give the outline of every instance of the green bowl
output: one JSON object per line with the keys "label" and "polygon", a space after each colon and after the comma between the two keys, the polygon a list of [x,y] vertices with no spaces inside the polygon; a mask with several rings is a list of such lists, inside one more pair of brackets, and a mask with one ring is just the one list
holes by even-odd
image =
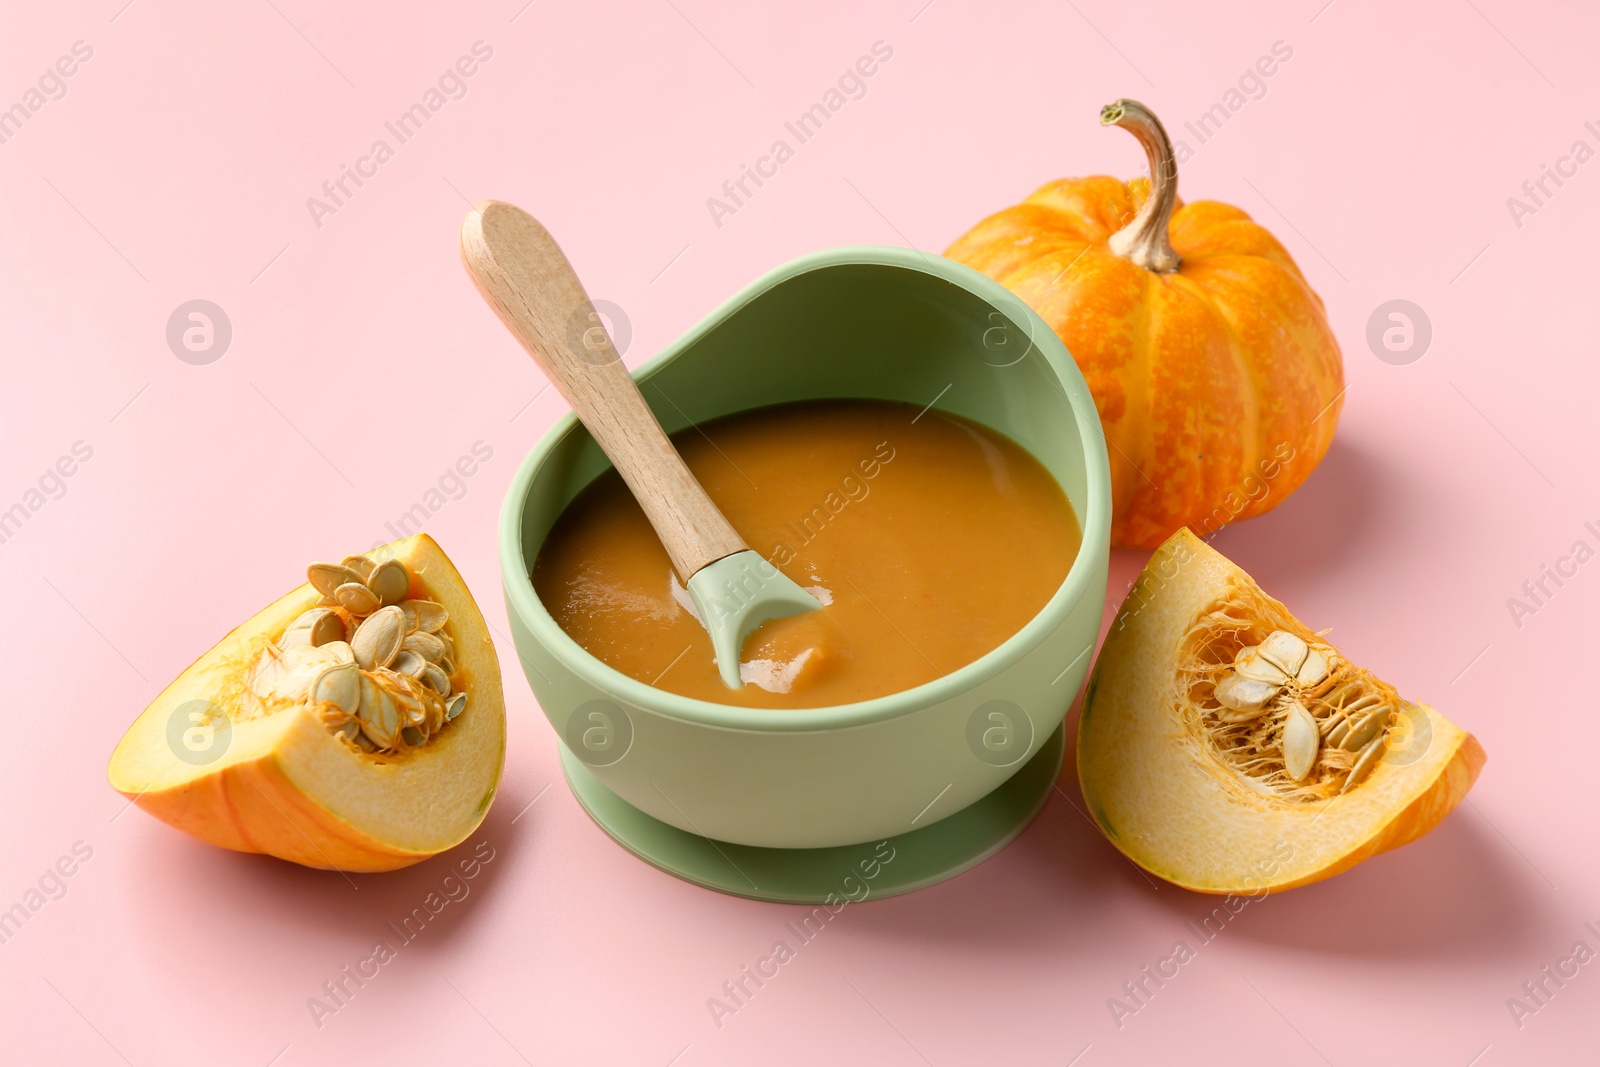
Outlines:
{"label": "green bowl", "polygon": [[[752,283],[634,374],[667,432],[734,412],[788,401],[836,397],[879,398],[932,406],[973,419],[1013,438],[1042,462],[1065,490],[1083,526],[1083,546],[1069,573],[1037,616],[992,653],[931,683],[879,698],[840,706],[778,711],[709,703],[652,688],[617,671],[586,652],[559,627],[532,589],[530,569],[550,528],[577,493],[610,465],[583,427],[569,413],[534,447],[509,487],[500,526],[501,569],[514,642],[533,691],[571,759],[628,806],[681,831],[739,845],[786,849],[817,849],[889,838],[930,827],[995,791],[1053,739],[1086,675],[1101,619],[1107,576],[1111,498],[1105,443],[1090,391],[1059,338],[1031,309],[993,280],[942,257],[893,248],[855,247],[820,252],[795,260]],[[1005,528],[995,529],[994,550],[1007,551]]]}

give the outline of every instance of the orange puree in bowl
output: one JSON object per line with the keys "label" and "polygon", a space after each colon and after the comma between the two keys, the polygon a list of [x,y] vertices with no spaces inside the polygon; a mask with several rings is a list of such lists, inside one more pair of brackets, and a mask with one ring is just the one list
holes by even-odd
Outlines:
{"label": "orange puree in bowl", "polygon": [[749,544],[825,603],[823,610],[767,623],[746,639],[741,665],[744,687],[731,691],[721,683],[708,637],[650,525],[615,471],[608,471],[580,493],[557,521],[535,562],[533,581],[539,597],[565,632],[597,658],[635,679],[674,693],[720,703],[779,708],[845,704],[901,691],[948,674],[997,647],[1035,616],[1063,582],[1080,546],[1080,527],[1063,490],[1038,461],[1008,437],[955,415],[887,400],[803,401],[736,414],[675,434],[675,444],[707,492]]}

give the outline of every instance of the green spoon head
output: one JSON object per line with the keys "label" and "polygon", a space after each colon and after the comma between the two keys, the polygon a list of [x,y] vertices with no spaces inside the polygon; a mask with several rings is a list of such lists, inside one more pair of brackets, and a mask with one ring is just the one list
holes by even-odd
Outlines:
{"label": "green spoon head", "polygon": [[746,549],[710,563],[690,577],[687,589],[712,640],[720,677],[730,689],[741,688],[740,657],[745,637],[765,621],[820,609],[821,603],[754,550]]}

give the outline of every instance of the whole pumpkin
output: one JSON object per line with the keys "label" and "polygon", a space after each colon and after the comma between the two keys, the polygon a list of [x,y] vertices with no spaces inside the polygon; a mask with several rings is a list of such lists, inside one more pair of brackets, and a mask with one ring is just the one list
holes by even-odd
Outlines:
{"label": "whole pumpkin", "polygon": [[1117,547],[1155,547],[1184,525],[1206,537],[1230,522],[1265,512],[1285,499],[1317,466],[1332,440],[1344,391],[1341,356],[1319,300],[1279,241],[1243,211],[1215,201],[1180,202],[1173,146],[1159,120],[1137,101],[1120,100],[1101,111],[1101,124],[1122,126],[1142,141],[1153,180],[1095,176],[1048,183],[1022,202],[988,217],[951,245],[945,254],[998,280],[1031,305],[1061,338],[1079,365],[1095,398],[1109,447],[1114,504],[1112,540]]}

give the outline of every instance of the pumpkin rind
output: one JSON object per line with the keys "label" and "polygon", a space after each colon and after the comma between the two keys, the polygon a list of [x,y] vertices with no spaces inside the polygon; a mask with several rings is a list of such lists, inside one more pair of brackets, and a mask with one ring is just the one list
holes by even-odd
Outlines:
{"label": "pumpkin rind", "polygon": [[988,217],[947,248],[945,255],[999,280],[1032,306],[1065,342],[1092,390],[1111,451],[1114,508],[1112,540],[1117,547],[1154,547],[1182,525],[1213,532],[1224,524],[1268,511],[1298,487],[1326,453],[1337,423],[1344,388],[1341,355],[1321,305],[1283,245],[1244,212],[1223,203],[1177,201],[1167,234],[1181,264],[1172,274],[1147,270],[1112,252],[1106,242],[1134,216],[1149,195],[1149,181],[1095,176],[1047,183],[1023,202]]}

